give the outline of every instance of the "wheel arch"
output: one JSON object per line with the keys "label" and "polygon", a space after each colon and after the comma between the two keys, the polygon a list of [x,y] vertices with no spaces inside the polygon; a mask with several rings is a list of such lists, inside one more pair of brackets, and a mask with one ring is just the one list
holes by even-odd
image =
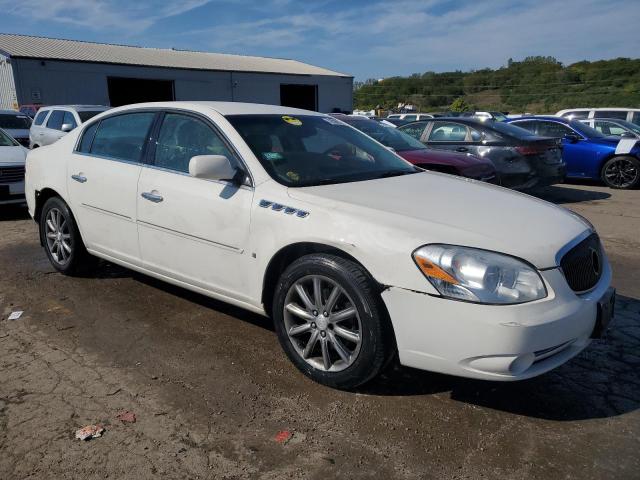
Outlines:
{"label": "wheel arch", "polygon": [[325,244],[313,242],[297,242],[281,248],[270,260],[264,274],[262,288],[261,301],[267,314],[271,314],[273,299],[278,279],[288,266],[296,260],[301,257],[309,254],[318,253],[332,254],[351,261],[360,266],[370,278],[375,285],[379,292],[382,292],[386,287],[375,279],[371,273],[359,260],[340,248]]}
{"label": "wheel arch", "polygon": [[55,190],[51,188],[47,187],[40,190],[35,191],[35,200],[34,219],[36,222],[40,222],[40,216],[42,212],[42,208],[48,199],[54,197],[60,197],[64,202],[64,198]]}

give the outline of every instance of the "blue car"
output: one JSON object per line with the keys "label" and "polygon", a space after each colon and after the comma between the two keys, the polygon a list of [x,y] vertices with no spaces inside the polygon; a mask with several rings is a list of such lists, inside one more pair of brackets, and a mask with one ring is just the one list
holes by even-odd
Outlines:
{"label": "blue car", "polygon": [[563,150],[562,156],[566,166],[566,178],[601,180],[611,188],[628,189],[634,188],[640,185],[640,145],[637,141],[631,148],[621,149],[621,153],[615,154],[619,142],[631,145],[635,139],[606,136],[580,121],[551,116],[531,116],[507,120],[512,124],[530,131],[539,136],[549,137],[561,139]]}

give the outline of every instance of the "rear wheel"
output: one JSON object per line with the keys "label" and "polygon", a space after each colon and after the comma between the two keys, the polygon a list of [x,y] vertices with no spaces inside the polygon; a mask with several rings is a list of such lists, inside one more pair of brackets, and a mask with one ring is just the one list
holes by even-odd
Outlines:
{"label": "rear wheel", "polygon": [[40,217],[40,230],[41,240],[51,264],[59,271],[65,274],[72,275],[85,271],[94,265],[95,259],[87,252],[72,214],[66,203],[58,197],[52,197],[45,202]]}
{"label": "rear wheel", "polygon": [[626,156],[619,156],[610,159],[605,163],[602,169],[602,180],[608,187],[619,189],[632,189],[640,185],[640,161],[634,157]]}
{"label": "rear wheel", "polygon": [[356,263],[333,255],[313,254],[302,257],[290,265],[280,278],[275,292],[273,316],[280,343],[288,356],[298,369],[317,382],[333,387],[348,389],[364,384],[379,373],[392,350],[392,333],[381,300],[369,275]]}

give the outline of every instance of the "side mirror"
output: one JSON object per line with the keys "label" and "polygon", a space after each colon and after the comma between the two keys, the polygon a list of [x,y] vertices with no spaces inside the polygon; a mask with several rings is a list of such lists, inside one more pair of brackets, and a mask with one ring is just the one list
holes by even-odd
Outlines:
{"label": "side mirror", "polygon": [[192,177],[213,180],[226,180],[231,181],[235,179],[238,170],[232,166],[230,161],[225,155],[199,155],[191,158],[189,164],[189,173]]}
{"label": "side mirror", "polygon": [[567,134],[563,137],[567,142],[572,143],[577,143],[580,139],[580,137],[578,135],[574,134]]}
{"label": "side mirror", "polygon": [[70,132],[74,128],[72,124],[68,123],[64,123],[66,124],[62,124],[61,129],[62,132]]}
{"label": "side mirror", "polygon": [[625,132],[620,135],[623,138],[636,138],[636,137],[633,133],[629,132]]}

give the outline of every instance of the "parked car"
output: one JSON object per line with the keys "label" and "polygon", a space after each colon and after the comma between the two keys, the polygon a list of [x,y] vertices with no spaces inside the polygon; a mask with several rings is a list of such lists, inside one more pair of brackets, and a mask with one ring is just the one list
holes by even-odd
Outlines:
{"label": "parked car", "polygon": [[561,139],[563,160],[566,164],[567,178],[590,179],[601,180],[611,188],[629,189],[637,187],[640,183],[640,147],[637,143],[626,151],[616,151],[621,138],[607,136],[577,120],[571,120],[553,116],[543,117],[523,117],[509,121],[511,125],[516,125],[538,135]]}
{"label": "parked car", "polygon": [[397,127],[404,125],[411,122],[412,121],[406,120],[404,120],[396,118],[392,118],[386,117],[388,118],[382,119],[386,122],[388,122],[392,124]]}
{"label": "parked car", "polygon": [[50,106],[41,108],[37,114],[34,120],[29,133],[30,147],[36,148],[48,145],[54,143],[76,127],[98,114],[109,109],[110,107],[95,105],[69,105],[67,106]]}
{"label": "parked car", "polygon": [[470,118],[457,117],[453,118],[435,118],[428,121],[414,122],[397,128],[417,139],[430,148],[470,153],[481,158],[486,158],[493,162],[502,186],[520,190],[524,190],[562,182],[564,178],[565,168],[557,141],[532,135],[527,131],[502,122],[482,121]]}
{"label": "parked car", "polygon": [[495,111],[476,111],[474,112],[462,112],[460,116],[465,117],[471,117],[476,118],[482,121],[489,120],[500,121],[504,121],[508,118],[504,113]]}
{"label": "parked car", "polygon": [[0,129],[2,129],[20,144],[28,147],[29,143],[29,130],[31,126],[31,118],[15,110],[0,110]]}
{"label": "parked car", "polygon": [[27,105],[22,105],[19,107],[19,111],[24,114],[28,116],[32,119],[34,118],[40,108],[41,108],[45,105],[39,104],[25,104]]}
{"label": "parked car", "polygon": [[497,180],[495,169],[491,161],[468,154],[440,151],[427,148],[419,141],[403,132],[399,131],[394,127],[387,127],[375,121],[360,117],[344,115],[331,115],[363,132],[394,151],[403,158],[413,164],[425,169],[471,178],[496,184]]}
{"label": "parked car", "polygon": [[623,137],[621,136],[634,137],[640,139],[640,126],[624,120],[614,119],[585,119],[580,121],[606,136]]}
{"label": "parked car", "polygon": [[409,122],[433,118],[433,114],[419,113],[404,113],[400,114],[389,114],[386,119],[393,119],[402,120],[406,122]]}
{"label": "parked car", "polygon": [[302,372],[320,383],[341,388],[353,388],[375,377],[396,352],[402,365],[462,376],[503,381],[534,377],[568,361],[602,333],[612,315],[611,269],[597,234],[590,223],[566,209],[497,186],[416,168],[364,134],[325,114],[285,107],[227,102],[165,102],[125,106],[103,113],[49,147],[30,151],[27,160],[26,192],[29,211],[39,224],[41,242],[54,268],[67,275],[89,266],[93,255],[195,291],[271,317],[284,352]]}
{"label": "parked car", "polygon": [[637,125],[640,125],[640,109],[626,108],[575,108],[562,110],[556,113],[556,116],[574,120],[597,118],[614,118],[628,121]]}
{"label": "parked car", "polygon": [[28,150],[21,145],[14,139],[0,128],[0,205],[19,203],[25,203],[24,187],[25,167],[25,161]]}

